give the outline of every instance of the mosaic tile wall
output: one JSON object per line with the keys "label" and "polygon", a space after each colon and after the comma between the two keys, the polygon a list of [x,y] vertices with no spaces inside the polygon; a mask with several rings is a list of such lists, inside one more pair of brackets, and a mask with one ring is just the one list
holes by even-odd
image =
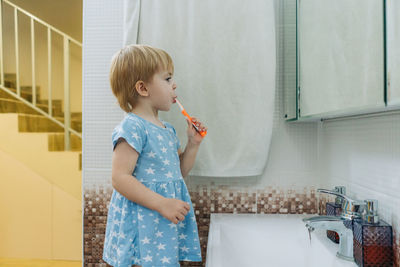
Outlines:
{"label": "mosaic tile wall", "polygon": [[[300,192],[291,189],[286,190],[276,187],[268,187],[260,189],[240,188],[222,185],[213,185],[211,186],[196,186],[190,189],[190,193],[192,198],[199,230],[200,240],[202,249],[203,263],[198,263],[182,262],[182,266],[205,266],[206,253],[211,213],[254,213],[307,214],[324,213],[327,199],[321,196],[317,199],[314,188],[305,188]],[[99,187],[98,189],[86,190],[84,194],[84,207],[85,211],[84,224],[84,265],[89,267],[93,266],[108,266],[101,260],[107,215],[107,206],[111,197],[112,189],[110,188]]]}

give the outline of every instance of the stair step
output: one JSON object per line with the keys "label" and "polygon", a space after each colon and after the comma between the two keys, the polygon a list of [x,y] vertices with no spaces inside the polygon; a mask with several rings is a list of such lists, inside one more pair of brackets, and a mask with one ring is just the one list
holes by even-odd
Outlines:
{"label": "stair step", "polygon": [[[63,133],[54,133],[48,135],[48,150],[51,151],[64,151],[64,140],[65,134]],[[82,149],[82,142],[81,138],[77,137],[77,136],[72,134],[71,136],[70,134],[70,141],[71,151],[81,151]]]}
{"label": "stair step", "polygon": [[14,73],[4,73],[4,80],[7,81],[15,82],[16,80],[16,74]]}
{"label": "stair step", "polygon": [[[32,114],[41,114],[32,108],[25,104],[21,101],[3,91],[0,91],[0,113],[11,113]],[[47,113],[48,113],[48,105],[44,104],[37,103],[36,106],[37,107]],[[53,107],[53,115],[58,116],[63,116],[62,112],[57,111],[55,107]]]}
{"label": "stair step", "polygon": [[[8,93],[3,90],[0,90],[0,100],[4,100],[5,102],[4,103],[0,103],[0,105],[5,105],[9,104],[13,102],[17,103],[18,102],[25,106],[21,101],[12,95]],[[56,100],[52,100],[52,115],[58,117],[63,117],[64,115],[63,111],[62,110],[62,100],[58,99],[54,99]],[[48,113],[48,101],[47,99],[37,100],[36,106],[41,109],[47,113]],[[11,107],[0,107],[0,110],[7,110],[7,112],[16,112],[21,113],[19,112],[21,111],[11,111],[15,109]],[[71,113],[71,117],[75,116],[77,117],[81,116],[81,112],[77,112],[79,113]],[[25,112],[21,112],[22,113],[34,114],[38,114],[40,113]],[[6,101],[6,99],[12,100],[14,101]],[[0,111],[0,113],[4,113],[6,112]]]}
{"label": "stair step", "polygon": [[[60,126],[46,117],[41,115],[20,114],[18,117],[19,125],[19,132],[64,132],[64,128]],[[81,133],[82,126],[82,121],[76,121],[71,119],[71,128]],[[64,122],[64,118],[55,118],[61,122]]]}
{"label": "stair step", "polygon": [[45,117],[40,115],[36,115],[20,114],[18,117],[18,128],[19,132],[64,132],[64,128]]}
{"label": "stair step", "polygon": [[[53,109],[56,109],[62,112],[62,100],[60,99],[53,99],[52,101],[52,105]],[[0,90],[0,98],[6,98],[18,100],[15,96],[3,90]],[[48,99],[41,99],[37,98],[37,104],[42,104],[47,106],[48,104]],[[8,88],[9,89],[14,93],[15,93],[15,90]],[[26,99],[25,97],[24,99]]]}
{"label": "stair step", "polygon": [[31,108],[20,101],[18,100],[9,99],[5,98],[0,98],[0,113],[11,113],[30,114],[34,114],[39,115],[40,113]]}
{"label": "stair step", "polygon": [[[26,100],[30,102],[32,102],[32,86],[20,86],[20,96]],[[15,85],[14,86],[10,86],[10,84],[5,83],[5,87],[6,87],[11,91],[16,94],[17,94],[17,91]],[[40,87],[38,86],[36,86],[36,99],[38,100],[40,97]]]}

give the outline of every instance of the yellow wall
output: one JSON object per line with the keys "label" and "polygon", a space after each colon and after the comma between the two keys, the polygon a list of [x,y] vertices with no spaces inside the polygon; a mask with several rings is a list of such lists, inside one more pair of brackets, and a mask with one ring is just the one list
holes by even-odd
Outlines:
{"label": "yellow wall", "polygon": [[82,241],[81,202],[52,184],[8,154],[0,150],[0,217],[0,258],[27,258],[48,259],[81,260],[82,256]]}

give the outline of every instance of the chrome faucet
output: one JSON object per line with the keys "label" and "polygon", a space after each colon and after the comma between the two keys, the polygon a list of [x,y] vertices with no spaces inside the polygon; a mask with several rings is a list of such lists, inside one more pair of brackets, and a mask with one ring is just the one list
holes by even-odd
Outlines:
{"label": "chrome faucet", "polygon": [[357,200],[352,199],[349,197],[343,194],[339,193],[335,191],[324,189],[317,189],[317,192],[329,194],[334,195],[341,198],[342,200],[341,206],[342,210],[341,217],[344,219],[350,220],[361,217],[361,213],[365,204],[364,202]]}
{"label": "chrome faucet", "polygon": [[346,220],[340,217],[334,216],[314,216],[316,217],[307,218],[303,219],[309,232],[311,232],[316,229],[330,230],[338,233],[340,237],[339,242],[339,251],[337,252],[337,256],[345,260],[354,261],[353,252],[353,232],[351,228],[348,228],[345,224]]}
{"label": "chrome faucet", "polygon": [[356,218],[360,218],[362,210],[365,205],[364,202],[352,199],[347,196],[336,191],[329,190],[325,189],[317,189],[317,192],[331,194],[341,198],[341,202],[342,212],[340,217],[336,216],[316,216],[309,218],[303,219],[310,234],[314,229],[332,230],[338,233],[340,237],[339,244],[339,250],[337,256],[345,260],[354,261],[353,252],[353,233],[351,225],[352,220]]}

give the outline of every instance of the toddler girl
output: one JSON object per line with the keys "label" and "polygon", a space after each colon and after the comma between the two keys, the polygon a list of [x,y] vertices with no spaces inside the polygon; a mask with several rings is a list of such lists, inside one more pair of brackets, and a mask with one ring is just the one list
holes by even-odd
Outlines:
{"label": "toddler girl", "polygon": [[[188,191],[183,179],[189,172],[193,166],[202,137],[187,119],[187,129],[188,141],[184,151],[180,151],[180,143],[172,125],[159,119],[157,111],[168,111],[176,98],[175,90],[177,86],[172,77],[174,70],[173,62],[168,54],[163,50],[143,45],[131,45],[122,49],[113,56],[110,74],[111,88],[121,108],[128,113],[113,132],[112,184],[114,189],[109,207],[103,254],[103,260],[113,266],[180,266],[178,261],[202,261],[196,220]],[[201,132],[208,130],[201,122],[192,119]]]}

